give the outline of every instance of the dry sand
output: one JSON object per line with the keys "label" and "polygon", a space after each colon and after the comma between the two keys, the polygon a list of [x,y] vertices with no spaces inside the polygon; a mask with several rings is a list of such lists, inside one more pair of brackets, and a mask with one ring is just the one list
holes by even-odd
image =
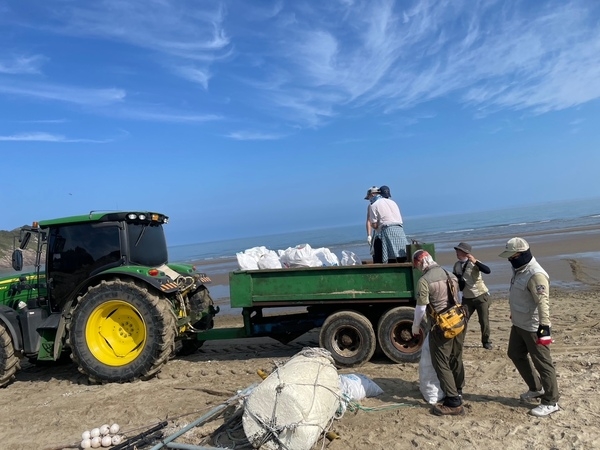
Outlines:
{"label": "dry sand", "polygon": [[[600,448],[600,400],[597,389],[600,379],[600,351],[597,345],[600,337],[600,268],[584,255],[579,258],[565,255],[598,250],[598,232],[559,237],[551,235],[531,237],[533,251],[561,287],[551,287],[551,313],[555,343],[551,346],[558,376],[561,410],[544,419],[527,415],[532,406],[521,403],[518,395],[528,389],[506,356],[510,324],[506,293],[496,293],[491,308],[493,351],[481,348],[477,321],[473,321],[466,338],[464,356],[467,380],[464,395],[467,415],[463,417],[433,417],[418,388],[418,364],[394,364],[378,354],[368,364],[356,369],[343,369],[340,373],[363,373],[375,381],[385,392],[382,396],[362,400],[360,409],[346,413],[330,427],[341,437],[316,446],[335,450],[414,449],[589,449]],[[285,361],[304,347],[318,345],[318,332],[310,332],[286,346],[269,339],[259,339],[207,342],[198,353],[188,357],[171,360],[157,377],[149,381],[124,384],[90,385],[73,365],[35,366],[24,363],[14,382],[0,392],[0,448],[9,450],[77,448],[82,431],[103,424],[117,422],[130,437],[162,421],[167,421],[167,435],[197,419],[241,390],[261,380],[256,373],[257,369],[272,370],[274,361]],[[208,445],[211,434],[225,420],[221,417],[187,433],[176,442]],[[477,250],[477,243],[473,243],[476,255],[485,262],[498,262],[499,248]],[[217,327],[231,326],[240,321],[238,316],[217,316]],[[454,256],[437,255],[442,265],[452,265]],[[220,433],[219,443],[233,448],[235,442]],[[508,285],[510,275],[494,273]],[[229,433],[232,438],[244,436],[238,432]]]}

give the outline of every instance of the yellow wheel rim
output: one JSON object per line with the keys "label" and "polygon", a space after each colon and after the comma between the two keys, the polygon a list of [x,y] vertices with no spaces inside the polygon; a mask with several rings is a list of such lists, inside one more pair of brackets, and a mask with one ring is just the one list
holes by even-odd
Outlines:
{"label": "yellow wheel rim", "polygon": [[112,300],[103,303],[94,309],[90,315],[85,328],[86,341],[92,355],[100,362],[110,366],[123,366],[135,360],[142,352],[147,338],[146,325],[141,315],[136,308],[126,302],[118,300]]}

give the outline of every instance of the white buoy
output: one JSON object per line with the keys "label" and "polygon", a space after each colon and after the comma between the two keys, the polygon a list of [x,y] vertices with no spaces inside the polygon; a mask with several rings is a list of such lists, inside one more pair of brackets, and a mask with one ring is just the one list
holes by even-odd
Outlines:
{"label": "white buoy", "polygon": [[101,446],[101,438],[98,436],[96,436],[91,439],[91,447],[93,448],[97,448]]}
{"label": "white buoy", "polygon": [[93,428],[90,432],[91,439],[92,438],[100,436],[100,429],[98,428]]}
{"label": "white buoy", "polygon": [[117,423],[113,423],[110,427],[109,432],[114,435],[115,434],[119,432],[120,428],[120,427]]}
{"label": "white buoy", "polygon": [[119,435],[113,435],[112,438],[112,445],[117,445],[121,443],[122,441],[122,437]]}
{"label": "white buoy", "polygon": [[111,436],[107,435],[103,436],[101,442],[102,447],[108,447],[112,445],[112,440]]}
{"label": "white buoy", "polygon": [[110,428],[108,424],[104,424],[99,428],[101,437],[102,436],[106,436],[105,435],[109,434]]}
{"label": "white buoy", "polygon": [[89,430],[87,430],[82,433],[82,440],[91,439],[91,434]]}
{"label": "white buoy", "polygon": [[85,438],[81,441],[80,445],[82,449],[87,449],[91,448],[91,439],[89,438]]}

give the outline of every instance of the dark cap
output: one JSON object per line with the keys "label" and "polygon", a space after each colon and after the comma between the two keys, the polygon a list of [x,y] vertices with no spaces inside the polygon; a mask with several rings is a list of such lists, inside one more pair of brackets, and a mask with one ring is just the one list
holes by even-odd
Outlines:
{"label": "dark cap", "polygon": [[471,245],[467,244],[469,243],[462,242],[453,248],[456,250],[460,250],[467,254],[470,254],[472,249]]}
{"label": "dark cap", "polygon": [[387,186],[384,185],[379,188],[379,191],[383,198],[391,198],[390,188]]}

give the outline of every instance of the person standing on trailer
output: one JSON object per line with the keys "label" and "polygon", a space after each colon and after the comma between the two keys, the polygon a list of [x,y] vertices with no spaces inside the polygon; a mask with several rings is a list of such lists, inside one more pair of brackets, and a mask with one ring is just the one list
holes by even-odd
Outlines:
{"label": "person standing on trailer", "polygon": [[378,201],[369,205],[369,220],[372,228],[378,232],[381,238],[382,246],[382,263],[390,263],[403,262],[407,261],[406,248],[408,242],[403,227],[403,222],[400,210],[396,202],[391,199],[391,195],[389,187],[384,185],[379,188],[379,192],[381,197]]}

